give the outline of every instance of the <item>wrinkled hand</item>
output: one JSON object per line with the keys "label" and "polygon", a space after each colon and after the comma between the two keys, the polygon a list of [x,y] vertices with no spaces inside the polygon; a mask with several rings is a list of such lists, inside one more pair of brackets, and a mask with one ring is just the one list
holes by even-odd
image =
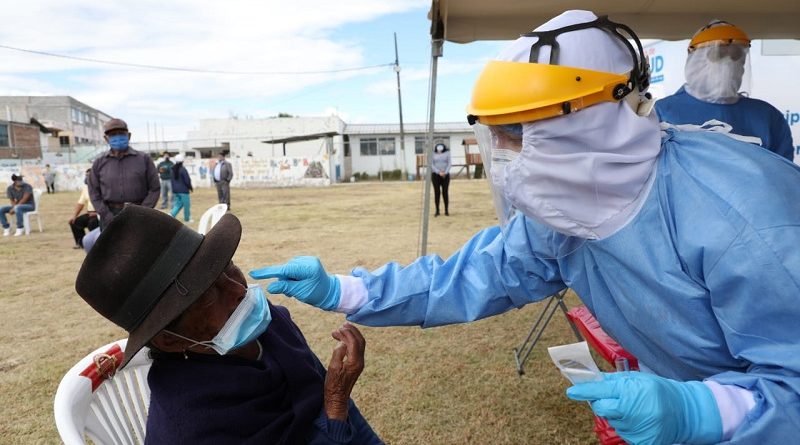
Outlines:
{"label": "wrinkled hand", "polygon": [[363,336],[357,328],[346,322],[340,329],[332,332],[332,337],[339,341],[332,353],[331,360],[328,367],[324,385],[324,407],[328,418],[336,420],[345,421],[347,416],[351,391],[364,368],[364,357],[366,342]]}
{"label": "wrinkled hand", "polygon": [[718,443],[722,438],[722,424],[716,401],[709,388],[700,382],[680,382],[641,372],[622,372],[618,373],[604,373],[604,381],[576,384],[567,390],[567,396],[573,400],[590,401],[594,414],[606,418],[621,438],[632,444],[668,445],[678,443],[705,444]]}
{"label": "wrinkled hand", "polygon": [[283,294],[324,310],[333,310],[338,307],[340,298],[340,284],[338,278],[328,275],[317,257],[307,256],[299,256],[282,265],[269,266],[264,268],[252,270],[248,274],[255,279],[279,278],[267,287],[268,292],[274,294]]}

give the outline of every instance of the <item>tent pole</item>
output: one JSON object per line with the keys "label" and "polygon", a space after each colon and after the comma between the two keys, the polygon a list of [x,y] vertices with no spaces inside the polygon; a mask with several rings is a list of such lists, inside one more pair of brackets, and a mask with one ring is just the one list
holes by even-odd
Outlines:
{"label": "tent pole", "polygon": [[432,53],[431,54],[431,60],[429,117],[426,150],[426,165],[422,220],[422,229],[419,253],[420,257],[427,255],[428,228],[429,225],[431,177],[431,166],[433,154],[433,146],[435,119],[435,103],[437,80],[437,75],[438,59],[442,54],[443,39],[433,38],[431,42]]}

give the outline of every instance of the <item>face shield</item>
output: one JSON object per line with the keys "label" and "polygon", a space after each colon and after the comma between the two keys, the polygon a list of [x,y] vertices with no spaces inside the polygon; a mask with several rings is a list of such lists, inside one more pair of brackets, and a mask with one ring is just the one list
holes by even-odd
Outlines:
{"label": "face shield", "polygon": [[689,52],[685,68],[686,88],[689,93],[696,98],[710,103],[736,103],[742,94],[747,95],[751,90],[751,75],[749,51],[749,44],[733,41],[713,41],[700,45]]}
{"label": "face shield", "polygon": [[508,164],[518,157],[522,149],[522,124],[496,125],[485,125],[477,123],[473,127],[486,174],[489,181],[494,206],[501,227],[505,228],[516,213],[516,209],[511,205],[504,192],[505,174],[505,169]]}

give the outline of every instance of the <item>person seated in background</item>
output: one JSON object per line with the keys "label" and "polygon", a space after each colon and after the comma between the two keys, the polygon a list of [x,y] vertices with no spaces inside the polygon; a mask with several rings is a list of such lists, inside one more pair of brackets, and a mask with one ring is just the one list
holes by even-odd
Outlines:
{"label": "person seated in background", "polygon": [[269,303],[259,285],[248,285],[242,272],[231,262],[243,231],[237,217],[227,213],[204,237],[170,216],[153,209],[131,205],[122,210],[102,232],[83,263],[76,280],[76,292],[99,313],[130,333],[120,369],[142,348],[149,345],[153,362],[147,377],[151,395],[146,431],[147,444],[203,443],[224,444],[382,444],[349,396],[364,366],[365,339],[355,327],[347,323],[331,334],[340,343],[334,348],[327,372],[312,351],[286,308]]}
{"label": "person seated in background", "polygon": [[[86,233],[86,230],[91,231],[99,226],[99,221],[95,210],[89,197],[88,186],[88,179],[91,169],[87,169],[85,173],[84,184],[82,188],[81,193],[72,217],[68,222],[75,241],[74,249],[78,249],[83,248],[83,239]],[[80,214],[85,207],[86,213]]]}
{"label": "person seated in background", "polygon": [[10,236],[10,225],[7,219],[7,214],[16,215],[16,230],[13,236],[21,236],[24,231],[24,214],[35,210],[36,206],[33,194],[33,190],[31,186],[23,181],[23,175],[12,174],[11,178],[13,183],[7,187],[6,194],[10,201],[10,205],[0,207],[0,222],[3,228],[3,236]]}
{"label": "person seated in background", "polygon": [[655,107],[661,121],[676,125],[687,124],[702,125],[714,119],[730,126],[730,133],[759,139],[758,145],[793,162],[794,150],[790,128],[780,111],[766,102],[745,96],[750,85],[743,85],[751,39],[740,29],[727,22],[715,20],[698,31],[690,41],[685,68],[686,83],[674,94],[657,101]]}

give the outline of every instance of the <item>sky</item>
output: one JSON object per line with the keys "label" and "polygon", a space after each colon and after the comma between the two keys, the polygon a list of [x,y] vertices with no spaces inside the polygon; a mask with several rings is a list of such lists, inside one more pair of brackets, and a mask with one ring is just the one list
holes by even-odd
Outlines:
{"label": "sky", "polygon": [[[81,0],[30,0],[4,5],[4,26],[0,27],[0,45],[70,56],[119,62],[203,70],[257,73],[327,71],[391,64],[395,62],[393,33],[397,32],[405,122],[426,122],[430,63],[428,0],[280,0],[231,0],[111,1]],[[148,129],[168,140],[185,139],[187,131],[197,127],[198,119],[235,117],[267,118],[280,112],[303,116],[322,116],[336,113],[348,123],[391,123],[399,121],[396,76],[391,66],[330,73],[304,74],[227,74],[145,69],[79,61],[0,48],[0,95],[69,95],[110,115],[127,120],[133,133],[144,136]],[[440,62],[436,117],[437,122],[463,121],[473,82],[483,65],[499,51],[503,42],[481,42],[464,45],[447,42]]]}

